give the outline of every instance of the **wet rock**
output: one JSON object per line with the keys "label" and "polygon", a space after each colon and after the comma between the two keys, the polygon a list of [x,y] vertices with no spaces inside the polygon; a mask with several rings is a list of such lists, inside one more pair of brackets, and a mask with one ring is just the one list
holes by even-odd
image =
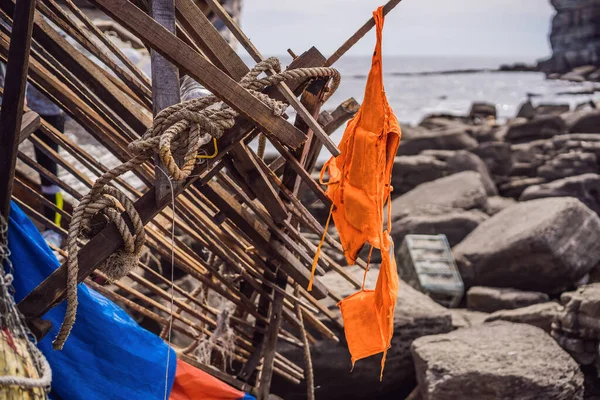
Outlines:
{"label": "wet rock", "polygon": [[460,329],[450,333],[419,338],[413,342],[412,349],[421,396],[425,400],[471,399],[486,400],[512,399],[531,400],[537,399],[570,400],[583,399],[583,376],[576,362],[544,331],[534,326],[504,322],[495,322],[471,328]]}
{"label": "wet rock", "polygon": [[469,289],[467,293],[467,308],[472,311],[477,311],[491,313],[500,310],[515,309],[535,304],[548,302],[549,298],[547,294],[538,292],[530,292],[509,288],[500,288],[476,286]]}
{"label": "wet rock", "polygon": [[576,198],[548,198],[519,203],[500,212],[482,223],[452,250],[466,287],[479,286],[510,287],[526,290],[555,293],[583,277],[600,261],[600,218]]}
{"label": "wet rock", "polygon": [[431,206],[410,210],[393,210],[392,235],[395,243],[401,243],[406,235],[411,234],[423,234],[428,235],[445,234],[450,245],[453,246],[459,243],[474,229],[482,222],[488,218],[488,215],[478,210],[449,209],[444,207]]}
{"label": "wet rock", "polygon": [[490,215],[494,215],[503,210],[517,203],[513,198],[497,196],[493,196],[488,198],[488,207],[486,213]]}
{"label": "wet rock", "polygon": [[424,150],[431,149],[460,150],[477,146],[477,141],[468,134],[465,128],[453,128],[444,130],[430,130],[426,129],[414,130],[408,138],[404,137],[400,144],[397,155],[415,155],[420,153]]}
{"label": "wet rock", "polygon": [[471,171],[465,171],[422,184],[412,190],[393,200],[392,205],[393,213],[398,212],[403,214],[407,211],[432,206],[450,209],[461,209],[465,210],[476,209],[485,210],[487,207],[487,196],[485,188],[478,173]]}
{"label": "wet rock", "polygon": [[483,324],[485,320],[489,315],[488,313],[466,310],[468,309],[449,309],[452,316],[452,324],[455,329],[467,328]]}
{"label": "wet rock", "polygon": [[556,302],[547,302],[510,310],[500,310],[488,315],[483,322],[504,321],[518,323],[523,323],[535,326],[542,329],[548,333],[550,333],[552,323],[560,310],[562,310],[562,306]]}
{"label": "wet rock", "polygon": [[512,143],[521,143],[541,139],[546,139],[556,135],[562,134],[567,132],[567,127],[564,121],[558,116],[550,115],[552,116],[541,116],[526,122],[512,124],[508,129],[505,140]]}
{"label": "wet rock", "polygon": [[596,174],[585,174],[582,175],[570,177],[539,185],[531,186],[526,189],[520,197],[520,201],[526,201],[540,198],[557,197],[574,197],[580,200],[588,207],[600,215],[600,175]]}
{"label": "wet rock", "polygon": [[[370,399],[403,398],[414,388],[415,374],[410,351],[410,345],[416,339],[422,336],[452,331],[452,319],[449,311],[401,280],[395,315],[394,326],[395,330],[391,348],[388,352],[383,381],[379,381],[381,362],[381,354],[357,361],[351,373],[352,366],[346,345],[342,343],[337,345],[325,340],[320,340],[311,348],[317,399],[333,399],[366,398]],[[346,283],[338,273],[325,275],[322,279],[330,287],[334,287],[343,297],[357,290]],[[282,355],[303,366],[303,350],[283,343],[277,346]],[[282,392],[280,387],[276,393],[286,399],[306,399],[305,389],[301,386],[285,385],[287,392]],[[367,288],[373,288],[378,272],[376,268],[368,273]],[[359,280],[362,280],[363,270],[357,267],[348,267],[348,271]],[[332,311],[339,315],[336,307]]]}

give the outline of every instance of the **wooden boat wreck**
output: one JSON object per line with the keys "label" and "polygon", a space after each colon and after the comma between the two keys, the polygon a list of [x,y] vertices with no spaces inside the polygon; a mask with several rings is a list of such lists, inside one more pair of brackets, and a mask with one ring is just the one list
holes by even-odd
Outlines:
{"label": "wooden boat wreck", "polygon": [[[342,328],[339,321],[321,301],[327,297],[340,302],[341,296],[318,279],[326,271],[336,271],[359,290],[362,284],[344,270],[342,265],[325,253],[319,258],[312,292],[306,290],[317,245],[307,237],[323,237],[324,226],[308,211],[299,194],[307,190],[329,210],[331,202],[311,175],[322,147],[335,156],[340,152],[328,136],[352,116],[357,107],[324,104],[340,80],[334,63],[375,25],[371,18],[327,59],[315,46],[297,55],[285,70],[280,70],[276,60],[264,58],[217,0],[134,1],[124,0],[90,0],[95,5],[151,51],[153,80],[148,79],[71,0],[62,6],[51,0],[0,0],[0,58],[8,64],[0,120],[0,210],[5,219],[9,218],[10,198],[38,225],[61,233],[67,248],[53,248],[66,261],[19,302],[18,308],[38,340],[47,336],[52,326],[44,316],[67,299],[70,311],[77,311],[77,283],[82,283],[125,308],[131,314],[156,324],[161,337],[170,343],[179,358],[239,390],[268,399],[273,373],[295,384],[306,379],[311,397],[310,344],[318,335],[337,343],[340,339],[322,320]],[[23,104],[26,81],[46,95],[122,164],[110,168]],[[73,201],[61,209],[49,202],[27,175],[14,166],[18,163],[54,182]],[[251,70],[209,21],[212,16],[218,17],[257,64]],[[31,143],[59,165],[70,176],[69,180],[47,171],[24,150],[20,144]],[[180,80],[187,75],[214,95],[181,103]],[[279,339],[306,349],[305,365],[297,365],[276,352]],[[172,280],[175,272],[186,276],[197,285],[192,291]],[[41,141],[35,131],[41,131],[61,148],[60,154]],[[43,207],[52,207],[62,217],[52,222],[41,213]],[[263,156],[265,140],[276,149],[278,156],[268,160]],[[342,253],[341,244],[326,234],[325,245]],[[68,342],[68,326],[60,332],[57,348]],[[171,331],[185,338],[185,348],[171,341]],[[389,0],[383,12],[392,10],[401,0]],[[285,118],[288,106],[296,112],[294,118]],[[224,328],[231,334],[229,346],[223,338]],[[167,260],[157,268],[152,258]],[[132,176],[142,183],[131,184]],[[76,186],[91,189],[87,194]]]}

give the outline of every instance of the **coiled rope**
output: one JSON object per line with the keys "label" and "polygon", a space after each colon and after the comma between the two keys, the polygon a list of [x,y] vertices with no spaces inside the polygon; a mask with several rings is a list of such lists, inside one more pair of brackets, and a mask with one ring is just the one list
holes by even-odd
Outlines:
{"label": "coiled rope", "polygon": [[[74,210],[67,239],[67,248],[68,252],[66,293],[67,309],[64,320],[57,336],[53,343],[53,347],[58,350],[62,349],[75,321],[78,302],[77,296],[79,239],[90,229],[92,218],[102,217],[105,221],[115,223],[123,239],[124,246],[109,257],[105,263],[99,267],[109,278],[116,280],[124,276],[136,266],[145,240],[144,226],[131,200],[123,193],[109,185],[114,179],[147,161],[157,152],[169,175],[173,180],[178,181],[188,178],[194,169],[199,149],[214,138],[219,139],[226,129],[233,127],[237,112],[215,96],[211,95],[190,100],[168,107],[156,115],[153,124],[142,137],[128,145],[135,157],[100,176],[89,191]],[[273,99],[261,92],[266,88],[287,80],[303,80],[322,77],[331,78],[330,86],[325,101],[333,94],[339,85],[340,76],[337,70],[325,67],[292,69],[282,72],[279,60],[273,57],[256,64],[238,83],[264,103],[275,115],[280,116],[284,113],[288,105],[284,102]],[[121,215],[123,208],[134,226],[132,232]],[[175,162],[174,154],[183,155],[181,167]],[[261,74],[271,68],[276,74],[260,78]]]}

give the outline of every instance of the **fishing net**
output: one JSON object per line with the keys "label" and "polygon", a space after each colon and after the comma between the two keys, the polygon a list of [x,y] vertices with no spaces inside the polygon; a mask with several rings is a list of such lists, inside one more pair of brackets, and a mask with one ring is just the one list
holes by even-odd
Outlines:
{"label": "fishing net", "polygon": [[47,399],[51,381],[51,370],[48,362],[36,346],[35,340],[25,325],[23,316],[19,312],[12,294],[13,267],[9,259],[10,253],[8,248],[7,237],[8,226],[4,218],[0,215],[0,274],[0,400],[30,400]]}

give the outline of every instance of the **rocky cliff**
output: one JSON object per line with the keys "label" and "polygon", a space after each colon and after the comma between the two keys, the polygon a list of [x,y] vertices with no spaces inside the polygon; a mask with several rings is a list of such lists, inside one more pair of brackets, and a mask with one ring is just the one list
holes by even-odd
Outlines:
{"label": "rocky cliff", "polygon": [[564,72],[583,65],[600,65],[600,0],[550,0],[556,12],[552,22],[550,37],[553,54],[550,59],[540,62],[539,68],[547,73],[558,72]]}

